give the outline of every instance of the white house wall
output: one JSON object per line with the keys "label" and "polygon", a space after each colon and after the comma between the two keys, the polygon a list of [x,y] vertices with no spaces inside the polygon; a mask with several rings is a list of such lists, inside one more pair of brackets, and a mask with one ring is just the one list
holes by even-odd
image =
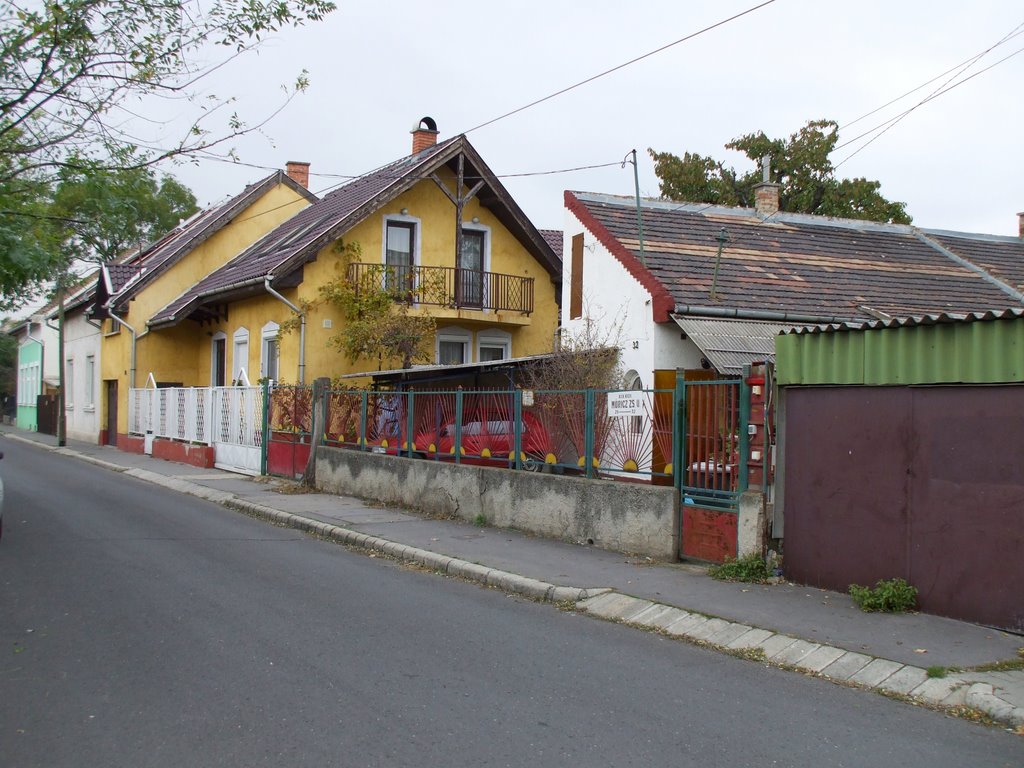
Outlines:
{"label": "white house wall", "polygon": [[[562,318],[563,336],[578,338],[584,334],[585,324],[588,319],[597,324],[598,331],[594,335],[599,341],[618,342],[622,350],[623,370],[637,372],[640,376],[643,388],[652,388],[656,345],[651,305],[652,296],[595,237],[586,229],[573,213],[566,211],[563,248],[563,284]],[[572,282],[572,237],[582,232],[584,236],[583,267],[583,301],[581,318],[570,319],[570,294]]]}
{"label": "white house wall", "polygon": [[[95,443],[99,441],[100,425],[100,331],[86,321],[82,312],[75,312],[65,317],[65,359],[73,362],[73,380],[70,384],[66,400],[66,432],[68,438]],[[92,356],[91,388],[87,385],[88,363]],[[56,358],[56,342],[52,350]]]}

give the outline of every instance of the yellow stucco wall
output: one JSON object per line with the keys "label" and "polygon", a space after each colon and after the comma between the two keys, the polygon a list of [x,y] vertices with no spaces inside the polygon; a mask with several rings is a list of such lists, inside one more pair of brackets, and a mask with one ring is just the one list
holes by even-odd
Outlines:
{"label": "yellow stucco wall", "polygon": [[[209,357],[209,337],[206,329],[190,322],[160,332],[147,332],[146,322],[156,313],[198,281],[234,257],[245,248],[308,205],[309,201],[285,184],[277,184],[244,210],[218,232],[187,254],[148,285],[131,301],[124,320],[137,331],[135,383],[130,382],[131,335],[125,328],[115,335],[103,335],[101,351],[102,379],[118,381],[118,433],[127,432],[127,393],[131,386],[145,386],[150,372],[158,382],[178,382],[187,385],[209,385],[209,359],[203,380],[197,349],[205,345]],[[104,403],[104,420],[108,405]]]}
{"label": "yellow stucco wall", "polygon": [[[489,231],[490,261],[485,270],[534,278],[534,312],[530,315],[449,309],[429,306],[420,310],[436,317],[439,333],[452,326],[471,332],[471,355],[475,361],[478,334],[501,331],[510,335],[512,357],[550,352],[558,318],[554,285],[549,274],[490,212],[474,199],[464,208],[464,221],[469,227],[474,217]],[[360,244],[362,262],[382,263],[385,216],[407,214],[418,221],[420,243],[417,262],[424,266],[455,266],[455,207],[433,181],[424,180],[353,228],[343,238],[344,242]],[[209,385],[212,335],[221,331],[226,335],[229,376],[235,370],[233,338],[240,328],[249,332],[247,373],[254,383],[260,375],[262,347],[261,331],[268,322],[283,323],[293,314],[283,303],[268,294],[230,304],[227,320],[200,328],[194,323],[184,320],[175,337],[180,341],[187,328],[199,345],[192,357],[196,362],[196,377],[185,384]],[[307,315],[305,383],[322,376],[331,377],[379,368],[377,361],[362,360],[354,364],[328,342],[340,329],[342,321],[335,310],[319,305]],[[304,265],[303,282],[297,287],[280,291],[293,303],[318,299],[317,287],[343,273],[344,261],[333,243],[321,250],[315,262]],[[299,334],[297,330],[280,338],[279,379],[292,384],[299,379]],[[400,360],[383,363],[384,369],[400,366]]]}

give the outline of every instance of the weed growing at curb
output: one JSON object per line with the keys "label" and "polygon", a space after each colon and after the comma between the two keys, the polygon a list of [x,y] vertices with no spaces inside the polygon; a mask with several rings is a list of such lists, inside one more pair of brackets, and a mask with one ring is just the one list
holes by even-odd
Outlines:
{"label": "weed growing at curb", "polygon": [[487,519],[483,513],[478,513],[473,520],[473,524],[478,527],[485,527],[487,524]]}
{"label": "weed growing at curb", "polygon": [[927,677],[933,679],[941,679],[947,677],[948,670],[946,667],[937,665],[927,667],[926,672]]}
{"label": "weed growing at curb", "polygon": [[712,566],[707,572],[712,578],[725,581],[759,583],[766,583],[771,575],[763,558],[758,553],[752,553],[738,559],[727,558],[726,562],[721,565]]}
{"label": "weed growing at curb", "polygon": [[1017,652],[1019,658],[988,663],[976,666],[970,668],[971,671],[982,672],[1002,672],[1009,671],[1024,670],[1024,648],[1020,648]]}
{"label": "weed growing at curb", "polygon": [[899,577],[888,580],[879,580],[874,588],[853,584],[849,588],[849,594],[860,609],[866,612],[883,612],[898,613],[913,610],[916,606],[918,590]]}

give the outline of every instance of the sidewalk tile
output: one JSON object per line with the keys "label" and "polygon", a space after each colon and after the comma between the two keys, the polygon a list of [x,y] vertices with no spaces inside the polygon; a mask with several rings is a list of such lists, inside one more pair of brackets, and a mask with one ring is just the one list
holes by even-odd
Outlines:
{"label": "sidewalk tile", "polygon": [[829,646],[821,646],[809,654],[803,659],[795,664],[798,668],[812,672],[818,673],[841,657],[845,652],[844,650]]}
{"label": "sidewalk tile", "polygon": [[689,614],[664,628],[667,633],[674,636],[687,636],[690,631],[708,622],[710,618],[700,614]]}
{"label": "sidewalk tile", "polygon": [[769,630],[754,628],[738,637],[726,646],[729,648],[740,650],[751,649],[759,645],[765,640],[775,634]]}
{"label": "sidewalk tile", "polygon": [[947,678],[928,678],[909,693],[915,697],[937,704],[941,703],[947,706],[956,706],[964,703],[968,686],[960,680]]}
{"label": "sidewalk tile", "polygon": [[897,671],[881,684],[879,687],[885,690],[900,694],[908,694],[914,689],[928,679],[926,670],[908,665]]}
{"label": "sidewalk tile", "polygon": [[657,603],[654,603],[646,609],[628,619],[628,623],[635,624],[641,626],[653,626],[653,623],[666,612],[673,609],[672,607]]}
{"label": "sidewalk tile", "polygon": [[877,687],[893,674],[904,666],[904,665],[889,660],[876,658],[858,672],[849,678],[849,681],[870,687]]}
{"label": "sidewalk tile", "polygon": [[862,654],[854,652],[845,652],[836,661],[822,669],[821,673],[832,679],[842,681],[850,678],[864,668],[872,661],[872,657]]}
{"label": "sidewalk tile", "polygon": [[766,658],[769,659],[794,643],[798,641],[794,638],[786,635],[777,634],[773,634],[760,643],[756,646],[763,650]]}
{"label": "sidewalk tile", "polygon": [[795,666],[806,657],[815,651],[821,648],[820,644],[802,640],[797,641],[774,656],[769,659],[774,663],[777,663]]}
{"label": "sidewalk tile", "polygon": [[655,619],[650,622],[650,626],[659,629],[664,630],[669,626],[685,618],[694,615],[689,612],[676,608],[670,606],[670,609],[664,612]]}
{"label": "sidewalk tile", "polygon": [[719,618],[712,618],[701,624],[690,628],[683,633],[692,640],[706,640],[713,635],[729,626],[732,623]]}
{"label": "sidewalk tile", "polygon": [[712,644],[726,647],[736,639],[749,632],[752,628],[747,625],[739,623],[729,623],[726,627],[707,638],[707,642]]}

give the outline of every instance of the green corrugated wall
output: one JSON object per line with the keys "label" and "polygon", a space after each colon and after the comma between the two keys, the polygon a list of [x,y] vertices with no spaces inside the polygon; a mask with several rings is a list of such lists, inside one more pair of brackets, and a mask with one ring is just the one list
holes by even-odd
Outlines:
{"label": "green corrugated wall", "polygon": [[978,384],[1024,382],[1024,317],[993,320],[980,320],[867,330],[839,331],[820,333],[787,334],[776,338],[776,374],[779,385],[887,385],[969,383]]}

